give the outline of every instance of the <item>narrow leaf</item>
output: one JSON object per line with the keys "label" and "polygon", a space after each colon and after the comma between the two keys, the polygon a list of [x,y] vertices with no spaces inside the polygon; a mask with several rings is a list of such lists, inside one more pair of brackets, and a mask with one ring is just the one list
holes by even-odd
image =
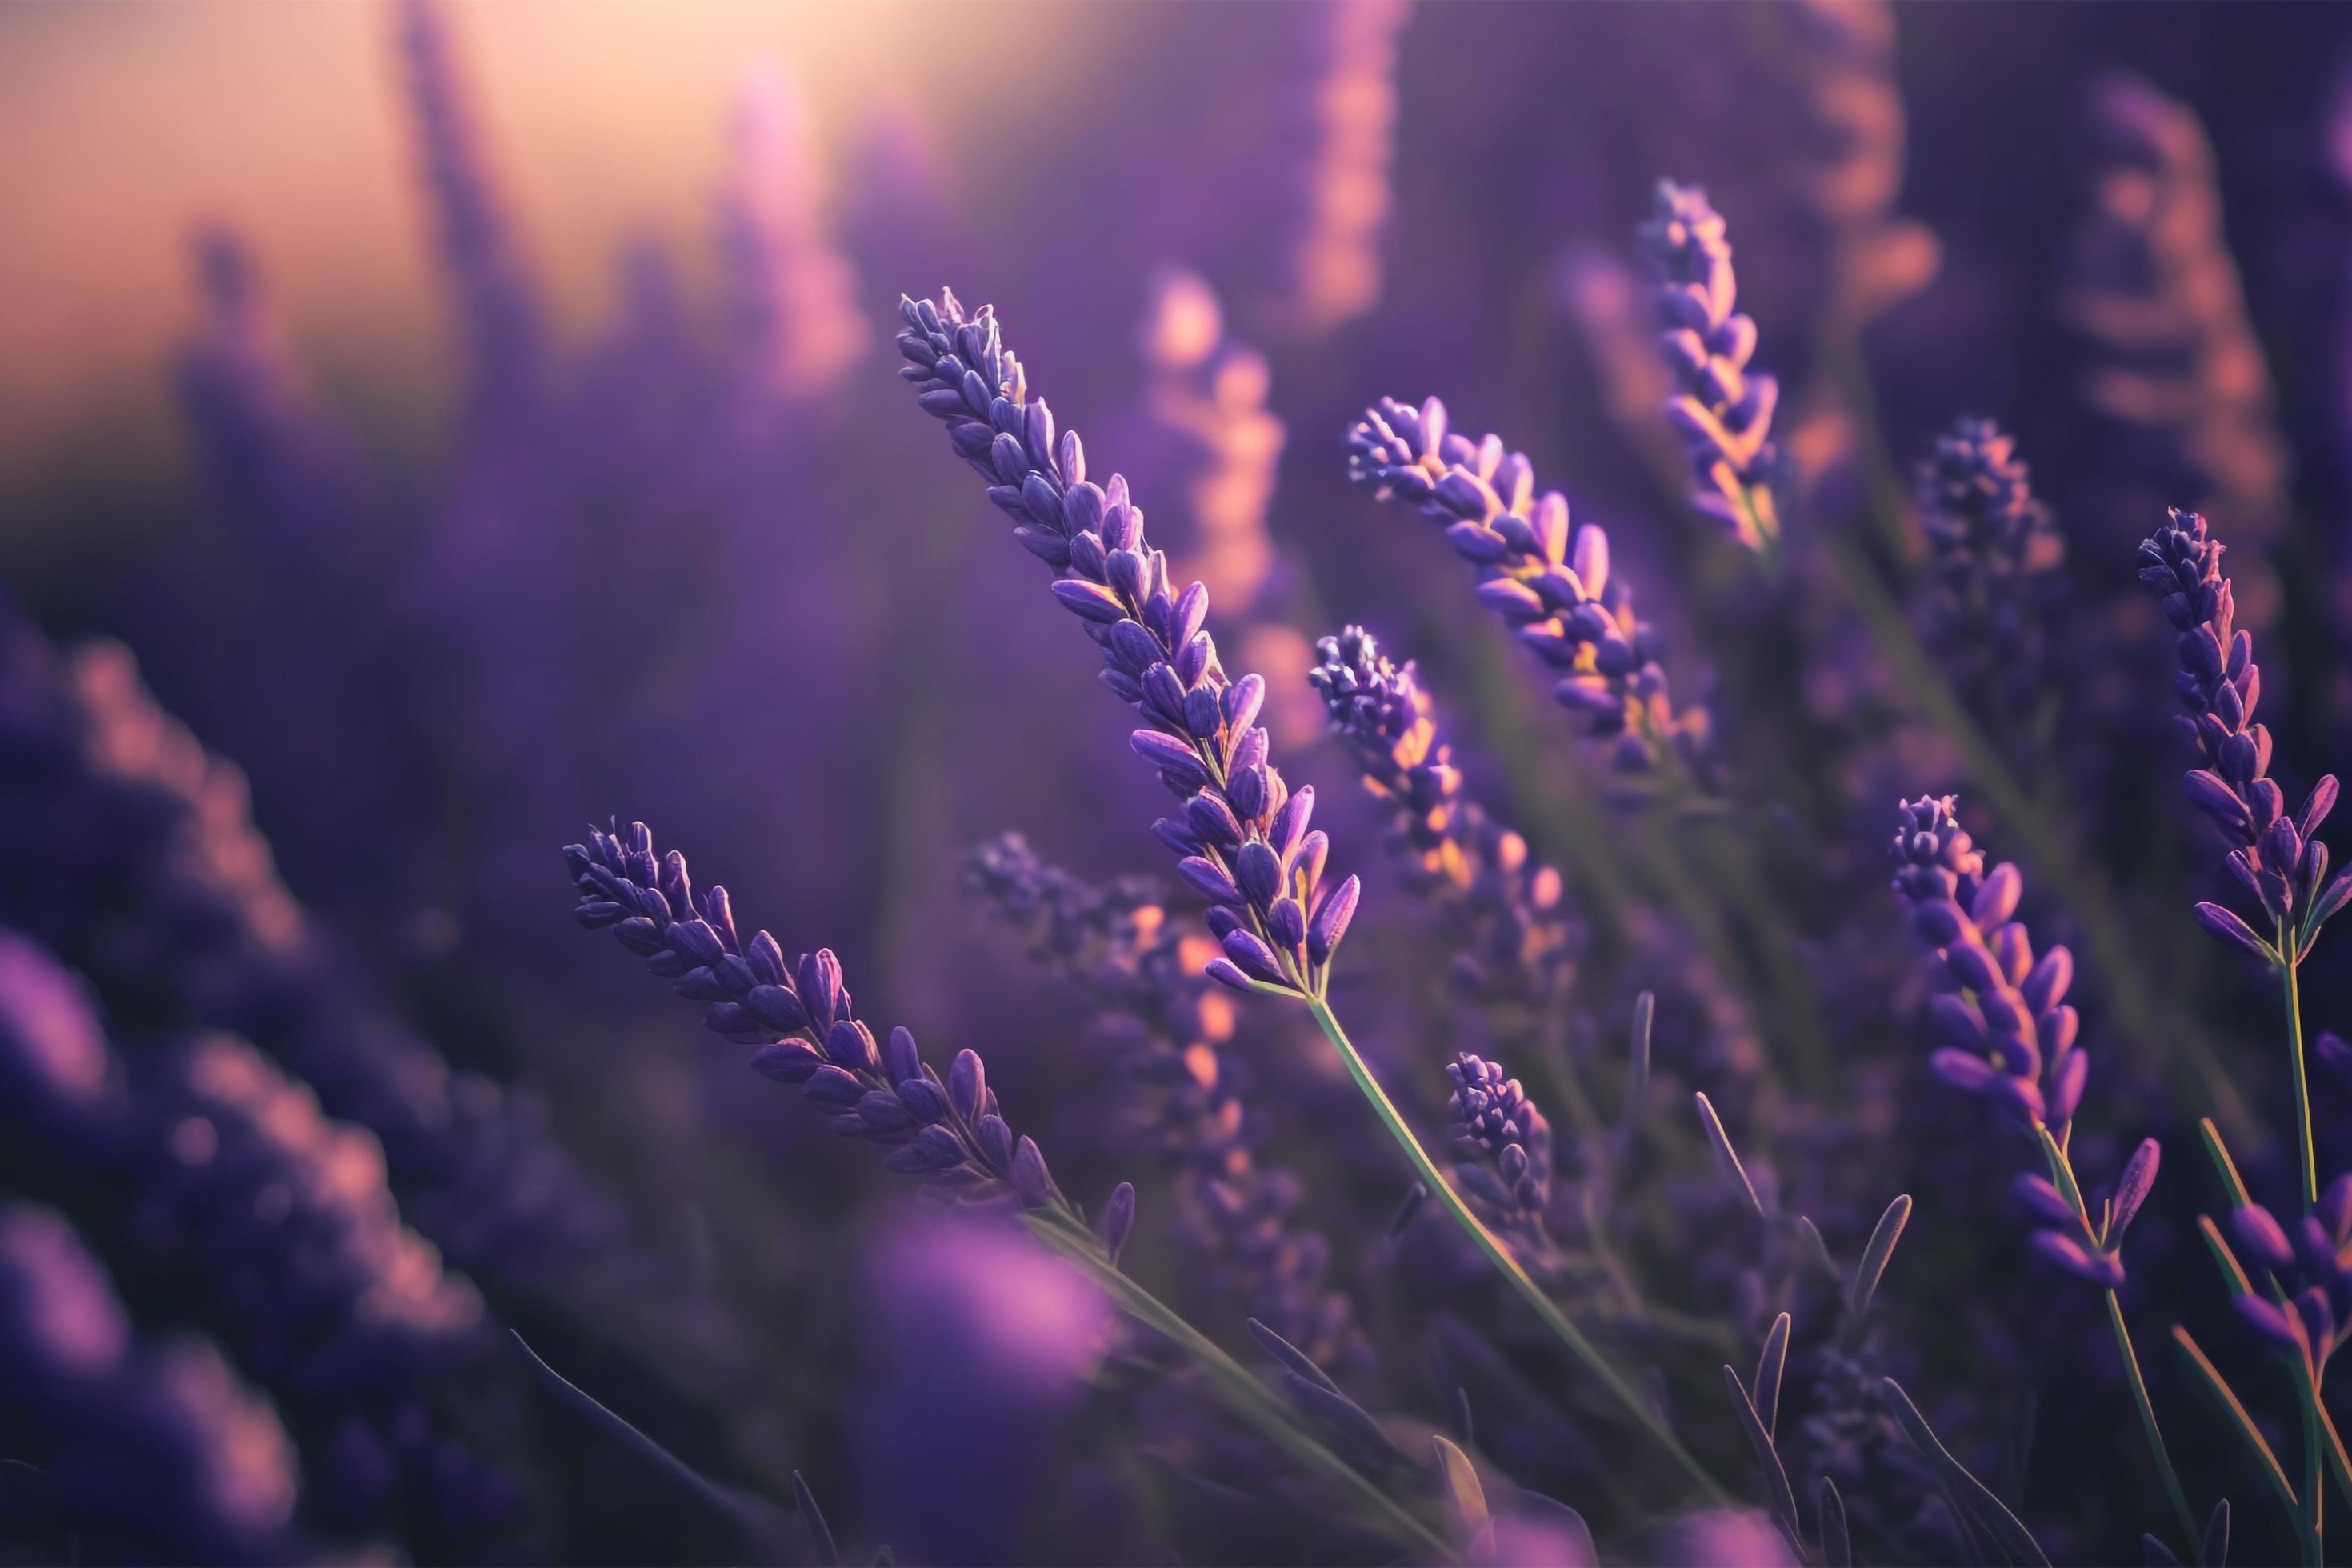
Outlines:
{"label": "narrow leaf", "polygon": [[2142,1562],[2146,1568],[2181,1568],[2179,1557],[2153,1533],[2142,1532],[2139,1537],[2142,1553]]}
{"label": "narrow leaf", "polygon": [[2201,1119],[2199,1123],[2201,1139],[2229,1195],[2232,1208],[2247,1206],[2252,1201],[2249,1191],[2240,1174],[2217,1126],[2210,1117]]}
{"label": "narrow leaf", "polygon": [[2210,1216],[2200,1215],[2199,1227],[2232,1296],[2244,1296],[2252,1293],[2253,1285],[2218,1227]]}
{"label": "narrow leaf", "polygon": [[1248,1331],[1263,1349],[1283,1363],[1294,1373],[1332,1394],[1339,1394],[1338,1386],[1311,1359],[1259,1320],[1251,1317],[1246,1323]]}
{"label": "narrow leaf", "polygon": [[1463,1521],[1465,1540],[1475,1541],[1492,1527],[1484,1490],[1473,1463],[1459,1447],[1442,1435],[1433,1435],[1432,1441],[1442,1479]]}
{"label": "narrow leaf", "polygon": [[2232,1389],[2183,1326],[2175,1325],[2171,1333],[2232,1422],[2250,1450],[2258,1460],[2276,1497],[2300,1530],[2304,1524],[2295,1491],[2276,1457]]}
{"label": "narrow leaf", "polygon": [[782,1514],[758,1500],[713,1483],[639,1429],[554,1370],[533,1352],[519,1332],[509,1330],[509,1340],[531,1373],[557,1398],[720,1514],[741,1531],[746,1543],[768,1552],[781,1538]]}
{"label": "narrow leaf", "polygon": [[1777,1317],[1763,1346],[1756,1373],[1753,1403],[1767,1432],[1777,1437],[1777,1415],[1791,1326],[1790,1313],[1782,1310]]}
{"label": "narrow leaf", "polygon": [[2031,1533],[2000,1499],[1947,1450],[1901,1385],[1891,1377],[1881,1380],[1891,1410],[1914,1442],[1971,1514],[2015,1561],[2049,1568],[2049,1560]]}
{"label": "narrow leaf", "polygon": [[1893,1199],[1875,1226],[1855,1271],[1851,1296],[1853,1315],[1858,1321],[1866,1312],[1912,1212],[1913,1201],[1906,1194]]}
{"label": "narrow leaf", "polygon": [[1818,1494],[1818,1520],[1822,1555],[1828,1568],[1853,1568],[1853,1563],[1849,1530],[1842,1498],[1831,1478],[1824,1474],[1821,1480]]}
{"label": "narrow leaf", "polygon": [[1727,1392],[1731,1394],[1735,1409],[1755,1453],[1758,1468],[1774,1514],[1801,1555],[1803,1545],[1792,1489],[1770,1434],[1734,1368],[1727,1363],[1722,1369]]}
{"label": "narrow leaf", "polygon": [[2225,1498],[2218,1500],[2209,1519],[2204,1533],[2200,1553],[2202,1568],[2226,1568],[2230,1542],[2231,1508],[2229,1500]]}
{"label": "narrow leaf", "polygon": [[800,1471],[794,1470],[792,1475],[796,1506],[820,1564],[824,1568],[839,1568],[840,1560],[837,1546],[820,1507]]}
{"label": "narrow leaf", "polygon": [[1622,1123],[1630,1128],[1638,1122],[1650,1073],[1652,1035],[1655,1005],[1654,994],[1645,991],[1637,995],[1633,1009],[1628,1074]]}
{"label": "narrow leaf", "polygon": [[1701,1091],[1695,1094],[1696,1110],[1718,1163],[1727,1179],[1744,1194],[1759,1217],[1769,1217],[1769,1214],[1707,1096]]}
{"label": "narrow leaf", "polygon": [[1832,1279],[1841,1279],[1841,1272],[1818,1228],[1809,1216],[1800,1215],[1797,1224],[1810,1261]]}

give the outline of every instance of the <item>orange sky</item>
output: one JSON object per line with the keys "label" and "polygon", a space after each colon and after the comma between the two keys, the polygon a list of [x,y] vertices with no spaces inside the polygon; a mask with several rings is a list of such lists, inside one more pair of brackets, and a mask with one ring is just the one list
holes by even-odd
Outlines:
{"label": "orange sky", "polygon": [[[338,395],[405,399],[440,384],[444,349],[392,45],[392,15],[383,0],[120,0],[108,4],[11,0],[0,5],[0,470],[22,472],[62,444],[161,428],[167,353],[189,321],[184,236],[197,216],[224,217],[254,240],[283,319],[307,365]],[[986,28],[970,5],[865,0],[820,5],[778,0],[455,0],[452,27],[502,182],[564,325],[577,330],[606,310],[614,242],[647,230],[659,234],[691,281],[702,276],[725,99],[746,66],[766,55],[793,65],[814,102],[822,134],[843,135],[859,102],[884,80],[954,97],[1060,34],[1068,14],[992,10]]]}

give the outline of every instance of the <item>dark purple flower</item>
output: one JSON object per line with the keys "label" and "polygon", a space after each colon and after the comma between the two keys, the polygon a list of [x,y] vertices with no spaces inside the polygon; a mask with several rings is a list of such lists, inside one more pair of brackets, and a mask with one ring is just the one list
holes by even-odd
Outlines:
{"label": "dark purple flower", "polygon": [[2020,1176],[2015,1191],[2043,1226],[2032,1243],[2041,1257],[2067,1272],[2110,1290],[2125,1277],[2119,1245],[2155,1178],[2161,1149],[2153,1139],[2143,1142],[2120,1179],[2116,1198],[2102,1219],[2093,1221],[2064,1158],[2068,1131],[2088,1080],[2088,1054],[2075,1045],[2080,1018],[2064,1000],[2074,973],[2070,951],[2055,944],[2036,956],[2027,928],[2015,917],[2024,884],[2016,868],[2008,862],[1990,868],[1957,820],[1955,796],[1904,802],[1892,849],[1898,868],[1894,889],[1908,904],[1914,933],[1934,953],[1939,990],[1927,1010],[1936,1041],[1929,1066],[1945,1081],[1991,1104],[2034,1132],[2053,1164],[2050,1173]]}
{"label": "dark purple flower", "polygon": [[2063,553],[2063,542],[2032,489],[2026,466],[2016,455],[2016,441],[1990,420],[1963,417],[1937,440],[1932,455],[1919,466],[1916,486],[1919,515],[1931,550],[1930,577],[1922,587],[1924,634],[1962,690],[1986,718],[2008,725],[2028,723],[2047,696],[2050,630],[2047,621]]}
{"label": "dark purple flower", "polygon": [[1780,457],[1770,437],[1779,389],[1775,377],[1748,370],[1759,335],[1753,320],[1736,310],[1737,283],[1725,223],[1700,188],[1663,180],[1657,184],[1653,216],[1638,230],[1637,252],[1655,284],[1661,330],[1660,351],[1675,384],[1664,411],[1685,443],[1696,480],[1692,501],[1746,548],[1763,552],[1776,547],[1781,526],[1773,492]]}
{"label": "dark purple flower", "polygon": [[2264,917],[2256,928],[2215,904],[2200,905],[2199,921],[2224,941],[2280,965],[2300,965],[2326,920],[2352,900],[2352,871],[2327,880],[2329,853],[2315,837],[2339,793],[2334,775],[2323,776],[2308,794],[2300,811],[2290,817],[2283,790],[2268,774],[2273,742],[2268,727],[2254,718],[2263,692],[2251,632],[2236,625],[2231,584],[2221,568],[2227,547],[2212,537],[2205,517],[2175,508],[2158,531],[2140,545],[2137,557],[2139,581],[2157,595],[2176,633],[2180,667],[2175,686],[2185,712],[2176,722],[2194,746],[2200,764],[2184,776],[2184,793],[2231,842],[2228,868]]}
{"label": "dark purple flower", "polygon": [[57,1488],[56,1505],[80,1549],[103,1560],[272,1561],[286,1553],[299,1482],[294,1448],[269,1402],[247,1389],[211,1342],[185,1337],[152,1347],[139,1346],[105,1272],[62,1219],[47,1209],[0,1204],[0,1384],[10,1395],[12,1460],[39,1466]]}
{"label": "dark purple flower", "polygon": [[1162,819],[1154,830],[1180,857],[1179,873],[1215,906],[1208,920],[1227,950],[1207,971],[1234,988],[1321,996],[1328,978],[1330,947],[1311,952],[1307,940],[1330,898],[1354,899],[1353,878],[1336,889],[1321,883],[1328,839],[1310,827],[1313,789],[1291,791],[1271,762],[1269,735],[1257,722],[1265,683],[1255,674],[1228,679],[1205,624],[1210,596],[1199,582],[1179,591],[1169,580],[1165,556],[1146,542],[1143,515],[1117,473],[1102,486],[1089,480],[1076,432],[1058,431],[1045,401],[1030,397],[1020,361],[1003,344],[991,308],[969,318],[950,291],[936,301],[903,300],[898,345],[921,406],[946,424],[951,446],[988,483],[988,497],[1014,521],[1014,538],[1057,572],[1052,592],[1102,650],[1104,683],[1146,720],[1131,744],[1185,806],[1182,819]]}
{"label": "dark purple flower", "polygon": [[1515,1230],[1541,1232],[1550,1193],[1552,1146],[1549,1125],[1516,1079],[1507,1078],[1501,1066],[1471,1053],[1459,1053],[1445,1069],[1453,1086],[1449,1104],[1452,1140],[1457,1158],[1456,1174],[1465,1191]]}
{"label": "dark purple flower", "polygon": [[952,1196],[1037,1209],[1064,1204],[1034,1144],[1009,1130],[976,1052],[961,1051],[945,1079],[922,1060],[912,1035],[901,1026],[882,1042],[857,1018],[836,957],[827,949],[791,959],[767,931],[740,938],[726,889],[716,884],[697,895],[683,856],[675,850],[656,858],[649,828],[640,823],[565,847],[565,858],[580,897],[574,914],[589,929],[607,929],[684,999],[703,1004],[705,1026],[729,1039],[759,1047],[749,1064],[763,1076],[802,1088],[810,1103],[829,1117],[835,1132],[885,1146],[888,1169],[916,1175]]}
{"label": "dark purple flower", "polygon": [[1557,676],[1553,695],[1595,739],[1609,742],[1616,763],[1628,771],[1693,765],[1706,755],[1709,726],[1703,709],[1673,710],[1658,633],[1634,615],[1630,586],[1612,572],[1606,532],[1590,522],[1570,531],[1568,502],[1558,490],[1537,495],[1531,464],[1492,434],[1475,443],[1450,431],[1444,404],[1433,398],[1417,408],[1383,398],[1348,434],[1350,478],[1375,486],[1381,499],[1401,499],[1443,527],[1455,550],[1477,570],[1477,595]]}

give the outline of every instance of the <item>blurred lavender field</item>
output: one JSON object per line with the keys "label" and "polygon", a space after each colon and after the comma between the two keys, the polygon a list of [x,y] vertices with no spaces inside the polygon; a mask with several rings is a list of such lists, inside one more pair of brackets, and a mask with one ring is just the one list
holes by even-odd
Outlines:
{"label": "blurred lavender field", "polygon": [[2352,12],[2312,5],[1747,4],[583,6],[357,0],[334,8],[19,5],[0,13],[0,1562],[2315,1563],[2352,1560],[2340,1345],[2352,1337],[2352,1000],[2328,828],[2352,718]]}

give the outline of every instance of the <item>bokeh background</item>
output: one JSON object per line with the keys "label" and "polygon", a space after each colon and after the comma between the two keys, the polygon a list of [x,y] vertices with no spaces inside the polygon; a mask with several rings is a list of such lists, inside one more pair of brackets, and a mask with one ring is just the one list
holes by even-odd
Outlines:
{"label": "bokeh background", "polygon": [[[1661,174],[1706,184],[1732,225],[1745,307],[1788,388],[1783,444],[1832,502],[1904,477],[1956,412],[1990,413],[2019,433],[2101,616],[2146,630],[2121,562],[2164,500],[2200,501],[2232,530],[2304,774],[2348,760],[2344,626],[2352,622],[2352,12],[2323,6],[1262,4],[242,4],[0,6],[0,561],[16,689],[6,924],[26,931],[25,996],[54,956],[78,978],[10,1026],[55,1052],[155,1053],[173,1093],[268,1107],[305,1090],[383,1145],[404,1235],[431,1241],[459,1320],[519,1325],[555,1365],[700,1469],[786,1506],[799,1468],[855,1545],[933,1562],[1140,1552],[1157,1493],[1129,1454],[1067,1474],[1109,1415],[1076,1397],[1097,1305],[991,1257],[924,1230],[862,1149],[835,1142],[568,920],[557,850],[589,823],[641,816],[791,947],[836,948],[871,1015],[982,1054],[1073,1191],[1127,1176],[1082,1013],[962,891],[966,847],[1008,828],[1090,878],[1159,870],[1151,798],[1037,576],[892,374],[899,292],[994,300],[1037,385],[1139,489],[1159,538],[1229,606],[1228,652],[1274,682],[1273,727],[1381,900],[1401,900],[1304,679],[1313,637],[1362,620],[1462,695],[1472,774],[1543,838],[1543,793],[1576,765],[1426,537],[1348,487],[1338,436],[1372,396],[1445,395],[1463,426],[1503,429],[1653,583],[1719,584],[1726,569],[1660,479],[1656,386],[1628,243]],[[174,1111],[81,1173],[21,1139],[0,1180],[69,1219],[113,1277],[131,1343],[196,1327],[283,1417],[303,1489],[229,1512],[290,1553],[341,1542],[441,1558],[699,1559],[733,1552],[724,1517],[546,1394],[503,1348],[465,1351],[466,1398],[371,1341],[365,1397],[322,1396],[280,1333],[241,1340],[240,1286],[205,1297],[195,1220],[159,1218],[142,1153],[187,1121]],[[1375,1288],[1379,1218],[1402,1187],[1381,1150],[1314,1145],[1328,1075],[1276,1024],[1252,1039],[1345,1279]],[[2153,887],[2188,863],[2158,786],[2084,767],[2086,839]],[[102,908],[150,839],[218,872],[163,935]],[[28,1561],[79,1527],[35,1475],[10,1494]],[[95,772],[52,780],[42,724],[113,726]],[[2130,701],[2146,648],[2072,671],[2091,711]],[[2130,1536],[2104,1510],[2102,1482],[2057,1510],[2091,1556]],[[1687,649],[1708,615],[1699,586],[1644,601]],[[1839,656],[1816,649],[1801,688],[1818,715],[1845,713]],[[1370,1042],[1410,1070],[1428,1014],[1403,1007]],[[1862,809],[1840,856],[1871,868],[1883,825]],[[2232,972],[2203,953],[2190,962],[2226,1016]],[[235,1531],[142,1549],[241,1554]],[[160,708],[236,772],[194,759]]]}

